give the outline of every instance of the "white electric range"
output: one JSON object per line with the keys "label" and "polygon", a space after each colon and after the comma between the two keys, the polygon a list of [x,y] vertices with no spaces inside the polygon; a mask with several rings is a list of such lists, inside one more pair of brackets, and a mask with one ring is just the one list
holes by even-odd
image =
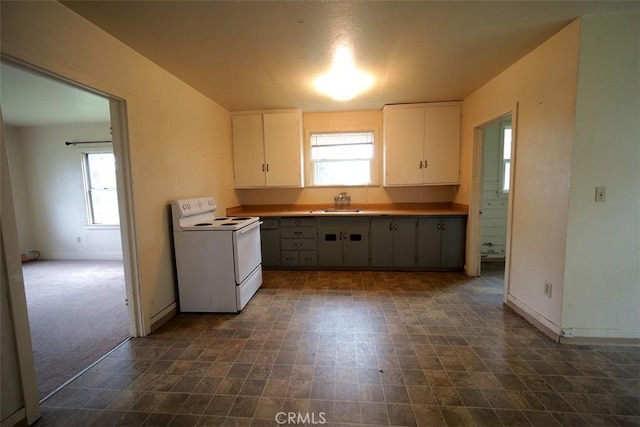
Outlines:
{"label": "white electric range", "polygon": [[181,312],[240,312],[262,284],[261,250],[260,243],[260,222],[258,217],[215,217],[217,206],[212,196],[176,200],[171,203],[174,244],[180,307]]}

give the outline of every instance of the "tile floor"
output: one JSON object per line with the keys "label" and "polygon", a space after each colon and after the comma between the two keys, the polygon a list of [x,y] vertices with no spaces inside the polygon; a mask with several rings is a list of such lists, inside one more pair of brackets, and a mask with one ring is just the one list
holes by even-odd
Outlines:
{"label": "tile floor", "polygon": [[180,314],[151,336],[132,339],[42,404],[42,417],[37,426],[175,425],[179,426],[244,425],[270,426],[299,424],[314,425],[537,426],[640,426],[640,347],[586,347],[555,344],[503,305],[501,276],[470,278],[456,273],[265,271],[263,287],[240,315]]}

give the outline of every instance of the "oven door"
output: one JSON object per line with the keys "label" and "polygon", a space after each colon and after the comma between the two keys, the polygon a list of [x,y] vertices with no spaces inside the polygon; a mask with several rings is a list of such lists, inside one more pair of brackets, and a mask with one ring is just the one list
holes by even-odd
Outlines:
{"label": "oven door", "polygon": [[260,220],[254,223],[233,233],[235,272],[235,279],[237,285],[241,284],[261,263]]}

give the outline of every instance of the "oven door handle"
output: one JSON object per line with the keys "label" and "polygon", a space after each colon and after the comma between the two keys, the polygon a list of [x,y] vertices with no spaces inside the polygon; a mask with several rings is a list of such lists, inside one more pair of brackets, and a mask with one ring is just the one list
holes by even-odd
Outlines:
{"label": "oven door handle", "polygon": [[246,233],[263,224],[263,221],[257,221],[255,223],[243,228],[239,230],[238,231],[239,234],[243,234]]}

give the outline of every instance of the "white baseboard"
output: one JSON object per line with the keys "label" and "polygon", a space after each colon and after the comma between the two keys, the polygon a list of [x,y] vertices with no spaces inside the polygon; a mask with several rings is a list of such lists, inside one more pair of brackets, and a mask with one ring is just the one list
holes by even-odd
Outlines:
{"label": "white baseboard", "polygon": [[506,305],[517,313],[539,330],[554,341],[559,342],[561,337],[561,331],[560,327],[544,317],[544,316],[534,310],[516,298],[509,294],[507,297]]}
{"label": "white baseboard", "polygon": [[154,315],[150,319],[150,328],[151,332],[156,330],[170,319],[177,314],[177,303],[173,302],[162,310]]}
{"label": "white baseboard", "polygon": [[26,412],[25,408],[21,408],[1,421],[0,424],[1,427],[10,427],[14,426],[18,424],[22,424],[26,425]]}

